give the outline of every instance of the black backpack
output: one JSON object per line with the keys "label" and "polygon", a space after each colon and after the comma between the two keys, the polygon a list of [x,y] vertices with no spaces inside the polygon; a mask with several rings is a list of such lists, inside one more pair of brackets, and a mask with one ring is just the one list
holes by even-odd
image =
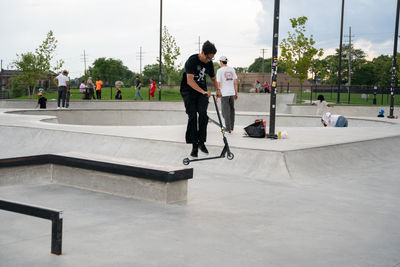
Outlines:
{"label": "black backpack", "polygon": [[266,134],[265,133],[265,124],[264,126],[265,121],[261,120],[256,120],[255,122],[244,128],[245,131],[249,137],[260,138],[265,138]]}

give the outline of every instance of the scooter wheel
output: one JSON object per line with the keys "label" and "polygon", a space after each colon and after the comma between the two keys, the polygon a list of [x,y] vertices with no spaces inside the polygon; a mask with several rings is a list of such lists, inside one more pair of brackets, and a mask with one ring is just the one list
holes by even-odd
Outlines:
{"label": "scooter wheel", "polygon": [[227,159],[230,160],[232,160],[234,158],[234,154],[230,152],[227,154]]}
{"label": "scooter wheel", "polygon": [[186,165],[188,165],[190,162],[189,158],[184,158],[183,160],[183,164]]}

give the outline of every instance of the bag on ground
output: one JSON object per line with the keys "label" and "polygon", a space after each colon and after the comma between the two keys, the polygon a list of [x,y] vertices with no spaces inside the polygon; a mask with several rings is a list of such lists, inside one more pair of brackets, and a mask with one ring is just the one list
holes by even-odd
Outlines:
{"label": "bag on ground", "polygon": [[258,138],[265,138],[266,134],[265,133],[265,121],[261,120],[256,120],[255,122],[244,128],[244,129],[246,133],[249,137]]}

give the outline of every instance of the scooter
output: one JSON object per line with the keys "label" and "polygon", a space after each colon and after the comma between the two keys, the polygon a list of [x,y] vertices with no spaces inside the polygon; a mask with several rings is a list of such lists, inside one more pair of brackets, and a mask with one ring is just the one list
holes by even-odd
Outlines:
{"label": "scooter", "polygon": [[210,120],[214,123],[221,128],[221,132],[223,137],[224,147],[220,155],[218,156],[210,157],[195,159],[184,158],[183,161],[183,165],[187,165],[191,162],[207,160],[223,158],[226,156],[228,160],[232,160],[234,157],[234,155],[230,150],[227,139],[225,136],[225,132],[226,128],[224,127],[222,123],[221,118],[217,104],[216,99],[216,95],[212,93],[213,100],[215,105],[216,111],[218,118],[219,123],[209,117],[209,121]]}

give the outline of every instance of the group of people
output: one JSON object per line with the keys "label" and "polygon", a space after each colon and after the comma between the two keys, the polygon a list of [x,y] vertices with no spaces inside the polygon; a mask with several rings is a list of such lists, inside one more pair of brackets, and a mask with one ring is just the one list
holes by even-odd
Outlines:
{"label": "group of people", "polygon": [[270,93],[271,89],[270,85],[266,80],[262,86],[259,80],[256,80],[255,82],[254,89],[252,90],[250,90],[250,92],[259,93]]}

